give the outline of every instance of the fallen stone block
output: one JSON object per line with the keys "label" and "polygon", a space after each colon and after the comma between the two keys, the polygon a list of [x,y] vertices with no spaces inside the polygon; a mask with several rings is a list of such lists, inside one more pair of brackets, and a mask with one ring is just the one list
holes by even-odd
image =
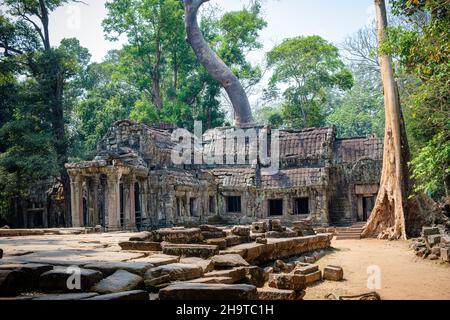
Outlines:
{"label": "fallen stone block", "polygon": [[434,246],[440,244],[441,240],[441,235],[439,234],[437,235],[431,235],[427,236],[429,244],[431,245],[429,246]]}
{"label": "fallen stone block", "polygon": [[235,285],[213,284],[180,283],[177,283],[160,290],[159,295],[159,300],[238,300],[256,300],[258,296],[256,287],[251,285],[241,284]]}
{"label": "fallen stone block", "polygon": [[316,272],[319,270],[319,266],[318,265],[310,264],[298,264],[294,271],[295,274],[301,274],[305,275]]}
{"label": "fallen stone block", "polygon": [[281,260],[277,260],[275,263],[274,267],[279,269],[283,272],[285,273],[289,273],[293,271],[295,267],[295,265],[294,264],[286,263],[285,262]]}
{"label": "fallen stone block", "polygon": [[265,222],[253,222],[251,228],[252,233],[258,234],[262,234],[266,232],[267,232],[267,223]]}
{"label": "fallen stone block", "polygon": [[428,257],[428,259],[433,260],[437,260],[440,258],[435,254],[430,254]]}
{"label": "fallen stone block", "polygon": [[204,240],[215,239],[222,239],[226,237],[226,232],[223,231],[215,232],[202,231],[202,235]]}
{"label": "fallen stone block", "polygon": [[[101,280],[103,276],[101,272],[94,270],[80,268],[76,269],[58,267],[54,269],[46,272],[41,275],[39,281],[40,290],[52,292],[72,292],[87,291],[95,284]],[[77,284],[77,279],[78,275],[80,280]]]}
{"label": "fallen stone block", "polygon": [[0,296],[14,296],[29,290],[30,284],[29,282],[30,278],[28,274],[22,271],[14,270],[0,270]]}
{"label": "fallen stone block", "polygon": [[195,283],[214,284],[233,284],[234,282],[232,278],[228,277],[209,277],[205,278],[202,278],[191,280],[188,282]]}
{"label": "fallen stone block", "polygon": [[170,275],[167,274],[156,278],[149,278],[144,280],[145,288],[151,291],[157,291],[163,287],[170,285],[171,281],[172,283]]}
{"label": "fallen stone block", "polygon": [[132,290],[134,291],[129,291],[117,293],[108,294],[104,295],[100,295],[90,298],[84,300],[99,300],[120,301],[145,301],[150,300],[150,297],[148,292],[141,290]]}
{"label": "fallen stone block", "polygon": [[206,242],[207,244],[212,245],[217,245],[220,250],[225,250],[227,247],[227,240],[224,238],[214,238],[212,239],[208,239]]}
{"label": "fallen stone block", "polygon": [[179,256],[168,255],[164,254],[156,254],[143,258],[141,258],[133,260],[135,262],[143,262],[152,264],[154,267],[158,267],[158,266],[170,264],[177,263],[179,262],[180,258]]}
{"label": "fallen stone block", "polygon": [[172,243],[181,244],[201,243],[204,239],[201,230],[198,228],[191,228],[187,229],[183,228],[168,228],[164,229],[160,229],[156,231],[157,237],[164,241]]}
{"label": "fallen stone block", "polygon": [[227,243],[227,247],[230,247],[242,244],[243,242],[244,244],[245,239],[239,236],[234,235],[230,235],[225,238],[225,239]]}
{"label": "fallen stone block", "polygon": [[268,231],[283,232],[284,230],[284,229],[282,225],[281,220],[277,219],[274,219],[270,221],[269,226],[270,224],[270,230]]}
{"label": "fallen stone block", "polygon": [[258,295],[258,300],[269,301],[280,301],[278,300],[287,301],[291,301],[296,300],[297,294],[294,290],[284,290],[273,288],[259,288],[257,289]]}
{"label": "fallen stone block", "polygon": [[202,232],[223,232],[223,229],[220,228],[212,225],[200,225],[199,228]]}
{"label": "fallen stone block", "polygon": [[437,246],[433,247],[431,250],[431,254],[433,254],[439,257],[440,255],[441,250],[440,250],[441,248]]}
{"label": "fallen stone block", "polygon": [[246,267],[245,283],[253,285],[259,288],[264,286],[266,282],[267,282],[269,278],[268,276],[262,268],[255,266],[249,266],[251,267]]}
{"label": "fallen stone block", "polygon": [[322,272],[320,270],[304,275],[305,276],[305,280],[306,286],[308,286],[312,285],[317,282],[322,280]]}
{"label": "fallen stone block", "polygon": [[270,231],[265,234],[266,238],[278,239],[285,238],[293,238],[298,237],[298,233],[292,230],[288,229],[284,231]]}
{"label": "fallen stone block", "polygon": [[140,288],[143,284],[143,277],[128,272],[124,270],[118,270],[113,274],[103,279],[95,285],[91,290],[100,293],[104,294],[115,293],[126,291],[131,291]]}
{"label": "fallen stone block", "polygon": [[28,284],[27,285],[27,289],[32,290],[38,288],[40,275],[44,273],[53,269],[53,266],[45,264],[29,263],[23,264],[0,264],[0,270],[12,270],[21,271],[25,272]]}
{"label": "fallen stone block", "polygon": [[248,226],[236,226],[232,228],[231,233],[234,235],[242,237],[250,237],[250,227]]}
{"label": "fallen stone block", "polygon": [[331,281],[339,281],[343,280],[344,272],[343,273],[343,268],[338,266],[328,266],[324,268],[323,275],[323,279]]}
{"label": "fallen stone block", "polygon": [[212,261],[210,260],[206,260],[201,258],[195,257],[184,257],[186,258],[181,258],[179,262],[183,264],[191,264],[196,266],[200,266],[203,270],[204,273],[210,272],[214,270],[214,265]]}
{"label": "fallen stone block", "polygon": [[[298,236],[309,236],[314,235],[316,234],[312,226],[312,221],[310,220],[299,220],[301,221],[296,221],[292,223],[293,227],[292,228],[296,233],[297,231]],[[321,229],[322,233],[326,233],[326,229]]]}
{"label": "fallen stone block", "polygon": [[191,280],[202,277],[204,273],[202,267],[195,265],[176,263],[174,264],[166,265],[150,269],[145,273],[144,277],[147,286],[149,284],[148,280],[150,280],[168,275],[171,282],[176,281],[186,281]]}
{"label": "fallen stone block", "polygon": [[441,247],[450,247],[450,235],[445,235],[441,237],[441,244],[440,242]]}
{"label": "fallen stone block", "polygon": [[129,238],[129,241],[132,242],[153,242],[155,238],[154,233],[147,231],[143,231]]}
{"label": "fallen stone block", "polygon": [[86,299],[94,297],[100,295],[97,293],[70,293],[66,294],[52,294],[44,295],[37,297],[33,298],[33,300],[46,301],[74,301]]}
{"label": "fallen stone block", "polygon": [[422,236],[439,235],[440,233],[439,228],[435,227],[423,227],[422,230]]}
{"label": "fallen stone block", "polygon": [[256,239],[256,243],[261,244],[267,244],[268,242],[268,241],[266,238],[262,238],[260,237]]}
{"label": "fallen stone block", "polygon": [[443,260],[445,262],[450,262],[450,248],[440,248],[440,256],[441,260]]}
{"label": "fallen stone block", "polygon": [[226,254],[222,255],[217,255],[212,257],[211,260],[214,265],[215,269],[226,268],[230,268],[244,266],[249,266],[249,263],[240,256],[241,255],[235,254]]}
{"label": "fallen stone block", "polygon": [[119,270],[124,270],[131,273],[139,275],[143,275],[148,269],[155,267],[153,264],[144,262],[102,262],[100,263],[95,263],[84,265],[84,268],[89,269],[100,271],[105,276],[109,276]]}
{"label": "fallen stone block", "polygon": [[137,241],[127,241],[125,242],[120,242],[119,245],[120,246],[122,250],[143,251],[152,251],[156,252],[162,250],[160,242]]}
{"label": "fallen stone block", "polygon": [[241,281],[246,278],[247,272],[246,268],[244,267],[239,267],[228,270],[215,271],[204,274],[204,277],[227,277],[232,279],[234,284],[235,283]]}
{"label": "fallen stone block", "polygon": [[269,283],[269,287],[285,290],[292,290],[297,291],[302,290],[306,288],[306,281],[305,276],[301,275],[291,274],[272,274],[270,277]]}
{"label": "fallen stone block", "polygon": [[182,244],[162,243],[162,250],[164,254],[191,257],[200,257],[206,259],[213,256],[218,254],[219,250],[218,246],[212,245],[190,244]]}

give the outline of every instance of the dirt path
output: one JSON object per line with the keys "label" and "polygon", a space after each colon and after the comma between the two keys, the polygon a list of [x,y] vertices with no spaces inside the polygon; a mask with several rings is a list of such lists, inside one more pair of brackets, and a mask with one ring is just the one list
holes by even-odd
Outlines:
{"label": "dirt path", "polygon": [[429,261],[416,257],[408,247],[409,242],[403,241],[390,242],[379,240],[345,240],[337,241],[333,240],[332,245],[336,251],[319,260],[318,263],[322,269],[325,265],[339,265],[343,267],[345,280],[341,282],[332,282],[326,281],[306,290],[305,300],[323,299],[327,294],[332,292],[338,295],[355,295],[373,291],[366,288],[369,276],[366,269],[370,266],[379,266],[381,273],[381,289],[377,290],[383,300],[427,300],[434,299],[445,300],[450,299],[450,265],[437,261]]}

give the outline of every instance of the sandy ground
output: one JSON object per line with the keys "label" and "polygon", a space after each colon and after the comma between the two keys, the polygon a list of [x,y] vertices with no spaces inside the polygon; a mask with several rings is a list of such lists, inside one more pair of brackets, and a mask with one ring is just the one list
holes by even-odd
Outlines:
{"label": "sandy ground", "polygon": [[339,295],[356,295],[373,291],[369,289],[367,285],[370,275],[367,270],[369,266],[378,266],[381,274],[380,289],[376,290],[383,300],[450,300],[450,265],[437,261],[424,260],[415,256],[413,252],[408,247],[410,242],[404,241],[391,242],[380,240],[332,240],[333,252],[318,261],[321,268],[327,265],[338,265],[344,268],[344,282],[334,282],[326,281],[311,287],[306,290],[305,300],[312,300],[323,299],[327,294],[332,293]]}

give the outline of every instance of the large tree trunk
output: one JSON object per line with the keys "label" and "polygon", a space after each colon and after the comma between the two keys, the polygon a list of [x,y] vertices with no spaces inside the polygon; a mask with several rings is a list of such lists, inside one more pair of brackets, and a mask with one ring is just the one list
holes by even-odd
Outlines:
{"label": "large tree trunk", "polygon": [[[406,224],[407,206],[406,204],[409,190],[408,179],[407,158],[409,153],[407,141],[404,128],[402,130],[402,116],[398,91],[390,58],[387,54],[381,53],[379,57],[384,92],[385,112],[385,132],[383,165],[379,191],[375,206],[362,234],[363,237],[376,236],[383,232],[387,234],[389,239],[406,239],[407,235]],[[377,22],[379,43],[383,42],[386,36],[387,18],[385,0],[375,0]]]}
{"label": "large tree trunk", "polygon": [[215,53],[208,45],[203,36],[198,25],[197,18],[198,11],[201,5],[210,0],[184,0],[185,12],[185,22],[188,41],[192,47],[200,63],[204,66],[214,79],[218,81],[226,91],[232,103],[235,113],[236,126],[249,126],[253,124],[253,118],[248,98],[245,91],[238,79],[219,57]]}

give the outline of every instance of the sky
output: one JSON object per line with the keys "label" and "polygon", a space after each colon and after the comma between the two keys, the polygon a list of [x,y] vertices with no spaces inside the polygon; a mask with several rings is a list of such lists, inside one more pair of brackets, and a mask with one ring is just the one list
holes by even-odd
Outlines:
{"label": "sky", "polygon": [[[261,38],[264,48],[260,51],[251,53],[250,60],[257,63],[263,59],[264,53],[283,41],[283,39],[297,36],[318,35],[335,44],[339,44],[346,38],[371,21],[374,17],[373,0],[263,0],[263,13],[268,25],[261,33]],[[50,15],[50,32],[52,45],[57,46],[63,38],[75,37],[79,39],[82,46],[88,48],[92,56],[92,61],[101,62],[109,49],[119,49],[126,39],[122,39],[118,42],[111,42],[105,39],[101,24],[107,13],[104,5],[107,0],[84,0],[86,5],[79,3],[68,4],[58,9]],[[225,11],[233,11],[241,9],[244,5],[248,4],[250,0],[212,0]]]}

